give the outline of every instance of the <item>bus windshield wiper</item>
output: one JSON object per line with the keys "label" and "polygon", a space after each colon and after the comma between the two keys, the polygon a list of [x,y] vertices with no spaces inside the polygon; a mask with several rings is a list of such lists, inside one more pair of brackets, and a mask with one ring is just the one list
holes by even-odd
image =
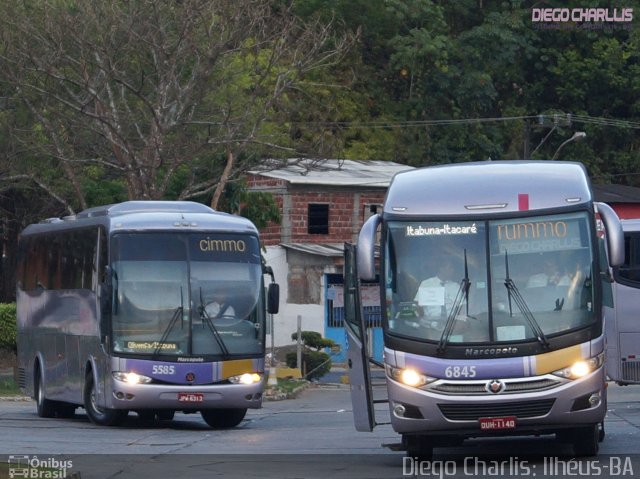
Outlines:
{"label": "bus windshield wiper", "polygon": [[215,327],[211,318],[207,312],[204,304],[202,292],[202,288],[201,286],[199,292],[200,296],[200,300],[199,313],[201,318],[209,328],[213,335],[220,348],[223,353],[224,357],[229,357],[230,354],[221,336],[216,327]]}
{"label": "bus windshield wiper", "polygon": [[447,345],[454,328],[455,322],[461,310],[463,301],[464,300],[466,304],[466,316],[469,317],[469,296],[470,282],[468,273],[468,269],[466,249],[464,251],[464,272],[465,276],[461,279],[460,284],[453,302],[442,334],[436,351],[441,354],[445,351]]}
{"label": "bus windshield wiper", "polygon": [[510,277],[509,273],[508,254],[505,250],[505,266],[506,270],[505,283],[508,293],[509,308],[510,316],[513,316],[512,305],[512,297],[518,308],[528,323],[543,348],[548,349],[549,347],[549,342],[541,327],[530,310],[514,282]]}
{"label": "bus windshield wiper", "polygon": [[184,309],[184,303],[183,298],[182,285],[180,289],[181,293],[181,305],[176,308],[171,318],[169,323],[165,329],[161,338],[156,347],[152,356],[155,359],[161,351],[163,346],[166,342],[169,335],[178,319],[182,316],[182,313]]}

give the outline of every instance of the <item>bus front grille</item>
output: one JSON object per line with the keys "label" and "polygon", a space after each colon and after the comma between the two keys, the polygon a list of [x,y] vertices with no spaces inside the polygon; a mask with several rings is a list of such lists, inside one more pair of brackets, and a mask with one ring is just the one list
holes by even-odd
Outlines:
{"label": "bus front grille", "polygon": [[[481,382],[457,381],[441,381],[432,384],[424,389],[441,394],[452,395],[495,395],[487,390],[487,385],[486,381]],[[541,378],[526,380],[504,380],[504,390],[501,394],[525,393],[545,390],[553,388],[564,383],[559,379],[546,378]]]}
{"label": "bus front grille", "polygon": [[640,361],[627,361],[621,361],[622,371],[622,377],[624,381],[640,382]]}
{"label": "bus front grille", "polygon": [[550,399],[516,402],[492,403],[471,403],[449,404],[438,404],[439,409],[446,418],[450,420],[469,421],[487,417],[501,417],[514,416],[518,418],[529,418],[543,416],[549,413],[556,399]]}

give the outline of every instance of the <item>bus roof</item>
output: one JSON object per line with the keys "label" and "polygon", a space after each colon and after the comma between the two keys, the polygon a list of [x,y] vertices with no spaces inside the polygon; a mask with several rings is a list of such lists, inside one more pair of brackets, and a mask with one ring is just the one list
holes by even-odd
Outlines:
{"label": "bus roof", "polygon": [[624,232],[635,232],[640,231],[640,219],[622,219],[620,221]]}
{"label": "bus roof", "polygon": [[394,176],[386,196],[384,208],[384,215],[403,216],[427,215],[432,216],[481,215],[540,210],[590,203],[592,199],[591,187],[585,167],[581,163],[548,161],[485,161],[426,167],[399,173]]}
{"label": "bus roof", "polygon": [[203,204],[187,201],[128,201],[121,203],[102,206],[87,209],[75,215],[59,218],[50,218],[26,227],[21,235],[35,234],[54,231],[58,231],[95,225],[103,225],[108,232],[123,230],[216,230],[229,232],[257,234],[257,230],[251,221],[246,218],[216,211]]}

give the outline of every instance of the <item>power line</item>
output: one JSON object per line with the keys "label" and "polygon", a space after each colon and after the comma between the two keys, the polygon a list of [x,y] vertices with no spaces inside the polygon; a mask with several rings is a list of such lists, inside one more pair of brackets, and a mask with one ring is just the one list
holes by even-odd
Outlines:
{"label": "power line", "polygon": [[546,119],[551,119],[556,123],[560,120],[566,121],[568,124],[573,123],[591,124],[596,126],[611,127],[634,129],[640,129],[640,122],[613,118],[593,117],[584,115],[564,114],[554,114],[552,115],[529,115],[498,117],[485,117],[454,119],[398,121],[397,122],[387,121],[358,122],[342,121],[312,122],[299,121],[291,123],[349,128],[375,129],[409,128],[413,127],[434,126],[463,125],[529,120],[535,120],[542,123]]}

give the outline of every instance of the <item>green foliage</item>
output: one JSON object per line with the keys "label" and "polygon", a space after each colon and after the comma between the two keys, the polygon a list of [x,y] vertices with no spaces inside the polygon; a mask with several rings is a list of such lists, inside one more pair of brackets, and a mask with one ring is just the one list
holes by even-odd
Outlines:
{"label": "green foliage", "polygon": [[219,210],[240,215],[252,221],[258,229],[264,228],[271,222],[276,223],[280,223],[281,219],[279,207],[272,193],[247,191],[247,186],[245,181],[229,182],[225,188],[224,192],[218,207]]}
{"label": "green foliage", "polygon": [[[356,78],[352,97],[360,100],[361,109],[356,112],[358,126],[343,131],[345,157],[357,159],[367,158],[390,159],[415,166],[486,159],[521,159],[528,124],[519,117],[561,112],[574,114],[574,120],[558,125],[547,139],[542,141],[555,125],[532,121],[529,136],[530,152],[541,144],[533,158],[549,159],[562,142],[579,130],[587,132],[587,139],[562,150],[562,159],[583,162],[596,182],[616,182],[640,186],[640,139],[634,129],[599,121],[578,121],[575,116],[601,117],[638,122],[640,118],[640,35],[636,29],[609,24],[600,30],[589,28],[590,23],[567,25],[567,29],[536,28],[531,19],[531,5],[526,2],[484,2],[480,7],[477,1],[436,2],[432,0],[389,0],[382,4],[360,0],[308,0],[297,7],[302,17],[336,18],[349,28],[360,28],[361,34],[360,49],[350,57],[348,67]],[[571,0],[562,7],[585,8],[583,3]],[[590,6],[610,8],[610,3],[600,1]],[[640,2],[632,0],[625,7],[638,9]],[[426,124],[438,120],[449,121],[438,125]],[[482,121],[492,117],[499,121]]]}
{"label": "green foliage", "polygon": [[[334,341],[330,339],[324,338],[322,336],[319,332],[313,331],[301,331],[301,340],[305,347],[316,349],[314,350],[318,351],[321,349],[331,347],[335,345]],[[291,338],[294,342],[298,340],[298,336],[297,332],[292,334]]]}
{"label": "green foliage", "polygon": [[[311,380],[320,378],[329,372],[331,368],[331,360],[329,354],[321,351],[315,351],[307,349],[302,353],[302,371],[306,378],[307,379]],[[289,352],[286,356],[286,363],[288,367],[294,368],[298,367],[297,362],[297,352]]]}
{"label": "green foliage", "polygon": [[[306,378],[310,380],[320,378],[330,371],[331,367],[330,355],[319,349],[335,346],[334,341],[322,337],[321,333],[314,331],[302,331],[300,334],[304,348],[302,352],[302,371]],[[287,367],[297,368],[297,351],[287,353],[286,358]],[[296,331],[291,337],[294,341],[298,341],[298,335]]]}
{"label": "green foliage", "polygon": [[0,305],[0,349],[16,350],[16,303],[4,303]]}
{"label": "green foliage", "polygon": [[[640,30],[633,25],[612,25],[600,30],[572,23],[567,29],[536,28],[531,19],[531,2],[498,2],[414,0],[307,0],[303,2],[207,0],[196,13],[191,2],[4,2],[0,7],[6,50],[0,62],[0,124],[4,132],[0,145],[7,159],[5,177],[11,177],[32,204],[30,215],[40,218],[68,213],[67,205],[77,210],[82,195],[88,206],[133,198],[194,199],[205,202],[221,179],[230,148],[236,161],[220,209],[248,217],[259,227],[278,220],[278,206],[268,194],[247,192],[241,180],[243,173],[265,158],[298,157],[391,160],[415,166],[489,159],[521,159],[527,142],[534,159],[548,159],[575,130],[586,131],[586,140],[563,148],[561,159],[583,162],[596,182],[616,182],[640,187],[640,140],[636,123],[640,121]],[[573,113],[573,120],[557,125],[521,117]],[[355,47],[332,52],[346,31],[359,34]],[[314,45],[313,26],[332,32],[328,39]],[[580,120],[577,116],[632,121],[630,127],[606,121]],[[584,2],[568,0],[563,8],[585,8]],[[588,6],[611,9],[610,2],[598,0]],[[630,0],[623,6],[640,11],[640,0]],[[319,52],[313,61],[304,62],[304,52]],[[36,201],[43,193],[56,196],[56,201]]]}

